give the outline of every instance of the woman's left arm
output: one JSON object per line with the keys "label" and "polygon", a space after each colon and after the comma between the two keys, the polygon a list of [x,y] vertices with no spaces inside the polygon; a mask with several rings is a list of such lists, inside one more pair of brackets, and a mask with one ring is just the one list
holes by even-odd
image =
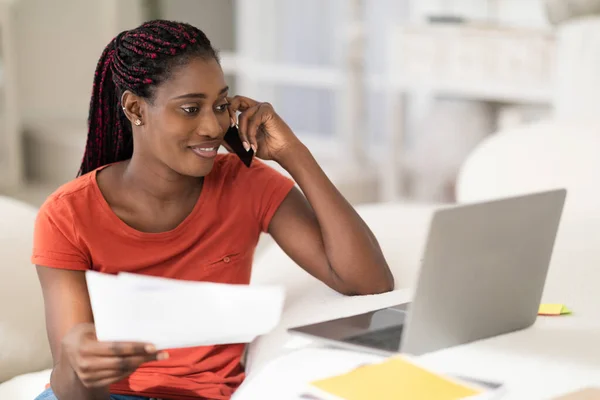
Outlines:
{"label": "woman's left arm", "polygon": [[286,169],[301,189],[293,188],[276,211],[269,225],[269,232],[282,249],[297,263],[308,272],[338,292],[349,295],[361,295],[381,293],[393,290],[394,280],[377,240],[367,225],[331,182],[306,147],[302,144],[269,104],[256,102],[244,97],[237,96],[229,101],[233,116],[237,110],[243,111],[239,117],[239,128],[242,138],[254,148],[259,158],[274,160]]}

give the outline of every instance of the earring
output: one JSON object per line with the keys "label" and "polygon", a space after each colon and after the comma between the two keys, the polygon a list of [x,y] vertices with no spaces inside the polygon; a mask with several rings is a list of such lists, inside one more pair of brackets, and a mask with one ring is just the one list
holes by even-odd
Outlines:
{"label": "earring", "polygon": [[142,122],[139,118],[135,120],[134,123],[136,126],[140,126],[142,123]]}

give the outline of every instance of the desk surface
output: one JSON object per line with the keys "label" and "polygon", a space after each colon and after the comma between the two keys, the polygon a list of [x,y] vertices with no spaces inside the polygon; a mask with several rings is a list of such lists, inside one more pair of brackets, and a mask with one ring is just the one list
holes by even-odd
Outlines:
{"label": "desk surface", "polygon": [[[577,315],[557,317],[539,317],[535,325],[528,329],[497,337],[428,354],[417,358],[424,365],[438,371],[505,383],[506,393],[501,399],[548,399],[583,387],[600,385],[600,320],[593,321]],[[273,361],[251,375],[235,396],[235,400],[262,398],[298,399],[307,383],[315,379],[344,372],[362,363],[380,360],[379,356],[323,348],[303,339],[292,339],[288,345],[291,352]]]}

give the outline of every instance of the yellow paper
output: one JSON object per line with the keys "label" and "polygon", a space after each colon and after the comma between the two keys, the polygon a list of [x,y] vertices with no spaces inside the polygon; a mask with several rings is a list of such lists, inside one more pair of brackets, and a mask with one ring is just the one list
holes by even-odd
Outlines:
{"label": "yellow paper", "polygon": [[565,305],[561,304],[541,304],[539,308],[538,315],[542,315],[553,316],[570,314],[572,312]]}
{"label": "yellow paper", "polygon": [[412,363],[401,357],[393,357],[381,363],[360,367],[348,373],[333,377],[313,382],[313,386],[329,394],[345,400],[395,400],[400,399],[423,400],[456,400],[479,394],[482,392],[429,371]]}

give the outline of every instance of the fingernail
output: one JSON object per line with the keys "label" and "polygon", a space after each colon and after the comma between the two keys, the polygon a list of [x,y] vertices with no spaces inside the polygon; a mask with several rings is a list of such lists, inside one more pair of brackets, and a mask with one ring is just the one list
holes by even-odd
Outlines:
{"label": "fingernail", "polygon": [[154,353],[156,350],[155,346],[151,345],[146,345],[145,347],[145,351],[149,353]]}
{"label": "fingernail", "polygon": [[234,120],[235,119],[231,118],[230,119],[231,124],[230,127],[234,127],[236,125]]}
{"label": "fingernail", "polygon": [[169,358],[169,354],[166,352],[162,352],[157,355],[157,360],[165,360]]}
{"label": "fingernail", "polygon": [[252,143],[251,147],[254,152],[255,154],[257,150],[257,146],[253,144]]}
{"label": "fingernail", "polygon": [[248,143],[249,142],[243,141],[243,146],[246,151],[249,151],[250,149],[250,147]]}

